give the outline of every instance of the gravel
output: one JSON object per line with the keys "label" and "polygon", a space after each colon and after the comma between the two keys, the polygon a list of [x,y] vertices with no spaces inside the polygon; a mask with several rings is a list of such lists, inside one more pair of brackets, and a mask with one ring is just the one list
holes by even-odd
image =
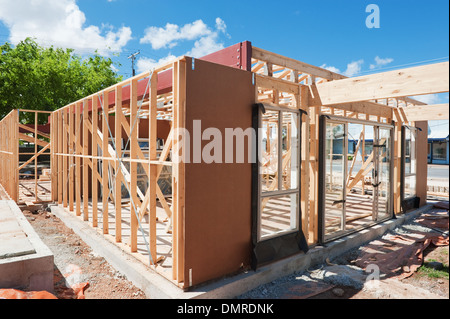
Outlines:
{"label": "gravel", "polygon": [[[260,286],[238,297],[238,299],[278,298],[286,296],[286,287],[291,287],[295,285],[306,284],[309,282],[323,282],[335,286],[339,286],[330,291],[337,297],[342,297],[340,287],[348,287],[359,290],[363,290],[367,275],[363,269],[352,265],[359,255],[364,246],[361,246],[348,251],[332,260],[335,265],[331,266],[326,264],[315,265],[313,270],[301,271]],[[424,233],[435,232],[433,229],[423,226],[413,220],[384,234],[381,238],[389,238],[389,236],[415,233],[420,232]]]}

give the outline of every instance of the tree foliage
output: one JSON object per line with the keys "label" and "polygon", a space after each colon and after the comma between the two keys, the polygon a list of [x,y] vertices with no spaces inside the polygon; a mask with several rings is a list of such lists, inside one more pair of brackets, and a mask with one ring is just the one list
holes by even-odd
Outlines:
{"label": "tree foliage", "polygon": [[87,58],[83,59],[71,49],[64,49],[51,47],[47,48],[40,47],[33,39],[28,38],[13,47],[8,42],[0,46],[0,120],[12,110],[20,108],[27,109],[52,111],[101,90],[118,82],[123,79],[112,68],[113,64],[112,60],[96,54]]}

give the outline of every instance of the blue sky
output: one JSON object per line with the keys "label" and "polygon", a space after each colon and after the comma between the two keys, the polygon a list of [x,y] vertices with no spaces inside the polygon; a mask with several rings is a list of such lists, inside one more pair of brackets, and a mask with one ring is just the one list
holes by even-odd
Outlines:
{"label": "blue sky", "polygon": [[[127,57],[138,50],[137,71],[142,72],[163,61],[185,54],[198,57],[248,39],[255,46],[350,76],[355,76],[427,63],[448,61],[449,51],[449,0],[418,1],[414,0],[389,0],[253,1],[205,1],[92,0],[0,0],[0,43],[7,41],[15,44],[26,36],[36,37],[39,43],[44,46],[72,47],[81,55],[92,54],[95,50],[121,64],[117,71],[125,77],[131,76],[131,62]],[[368,15],[365,8],[370,4],[377,4],[380,10],[380,28],[367,28],[365,23]],[[428,103],[448,103],[448,93],[424,98]]]}

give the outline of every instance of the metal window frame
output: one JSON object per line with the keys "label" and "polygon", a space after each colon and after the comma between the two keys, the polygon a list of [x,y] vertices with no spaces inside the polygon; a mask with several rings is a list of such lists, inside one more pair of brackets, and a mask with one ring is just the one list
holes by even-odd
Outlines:
{"label": "metal window frame", "polygon": [[[391,135],[390,143],[391,153],[394,148],[394,125],[367,120],[348,118],[332,115],[321,115],[319,121],[319,180],[318,185],[319,191],[318,214],[319,212],[318,224],[319,236],[318,236],[320,244],[324,244],[371,227],[389,219],[395,218],[395,214],[393,212],[393,193],[392,189],[393,177],[393,161],[391,155],[389,169],[389,181],[390,185],[389,189],[388,204],[387,208],[389,213],[387,217],[368,223],[365,225],[348,230],[339,230],[335,235],[329,236],[325,236],[325,181],[325,146],[326,128],[327,120],[337,123],[344,124],[346,134],[348,134],[348,124],[355,124],[370,125],[376,127],[390,129]],[[345,152],[348,153],[348,140],[346,144],[344,141]],[[344,217],[344,223],[345,221],[345,205],[343,205]],[[348,170],[345,169],[344,181]],[[343,195],[344,201],[346,198],[346,191]],[[347,164],[343,166],[347,169]]]}
{"label": "metal window frame", "polygon": [[[415,190],[415,194],[405,197],[405,188],[406,184],[405,182],[406,178],[411,176],[415,176],[416,178],[415,180],[417,184],[417,140],[419,128],[406,125],[402,125],[401,130],[401,166],[400,191],[401,205],[403,212],[406,212],[411,206],[417,208],[421,199],[417,195],[417,186],[416,184]],[[414,150],[414,154],[416,165],[414,173],[410,173],[406,174],[405,170],[406,166],[406,130],[414,134],[415,138],[414,143],[416,143]],[[412,159],[413,154],[409,155]]]}
{"label": "metal window frame", "polygon": [[[286,257],[302,251],[306,253],[308,250],[308,245],[305,237],[302,231],[301,206],[301,160],[302,138],[301,132],[302,126],[302,110],[261,103],[258,103],[253,105],[253,127],[256,133],[256,141],[257,159],[252,165],[252,264],[252,268],[256,270],[260,266]],[[298,145],[297,164],[298,169],[297,180],[297,186],[295,189],[270,191],[262,193],[261,184],[259,154],[261,154],[260,129],[262,126],[262,114],[267,110],[276,111],[280,112],[278,119],[278,147],[282,147],[282,126],[280,125],[282,120],[282,112],[289,112],[298,114]],[[261,220],[261,202],[263,198],[282,196],[283,195],[297,195],[297,203],[296,228],[272,234],[263,238],[260,236]],[[282,155],[278,156],[278,169],[282,169]],[[282,185],[282,174],[278,174],[278,185]]]}

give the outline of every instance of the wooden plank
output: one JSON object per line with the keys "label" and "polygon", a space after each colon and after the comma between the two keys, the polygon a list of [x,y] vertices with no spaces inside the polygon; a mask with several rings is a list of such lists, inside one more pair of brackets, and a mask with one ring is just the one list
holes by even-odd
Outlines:
{"label": "wooden plank", "polygon": [[34,160],[40,155],[46,151],[46,150],[50,148],[50,143],[48,144],[38,152],[29,159],[24,163],[18,167],[19,170],[23,168],[33,161]]}
{"label": "wooden plank", "polygon": [[[122,242],[122,236],[121,197],[121,185],[122,175],[121,168],[117,160],[115,163],[115,197],[114,195],[115,203],[115,238],[116,242]],[[122,86],[116,86],[115,91],[115,95],[116,99],[115,104],[115,137],[116,155],[119,160],[122,156],[122,127],[121,123],[124,119],[122,108]]]}
{"label": "wooden plank", "polygon": [[[108,210],[109,212],[108,201],[109,195],[108,172],[108,161],[102,159],[102,207],[103,229],[103,234],[109,234]],[[102,105],[103,110],[102,114],[102,132],[103,136],[102,145],[102,156],[106,157],[108,153],[109,141],[108,121],[109,107],[109,94],[104,91]],[[97,135],[94,133],[97,131],[93,131],[93,135]]]}
{"label": "wooden plank", "polygon": [[[172,160],[175,164],[172,168],[172,212],[173,210],[172,225],[173,229],[172,234],[172,260],[173,258],[172,267],[172,278],[179,283],[181,282],[180,278],[183,278],[184,274],[181,268],[182,266],[181,260],[179,260],[179,252],[178,219],[179,217],[177,203],[177,185],[176,181],[178,174],[178,167],[177,160],[178,158],[175,150],[172,155]],[[172,72],[173,86],[173,98],[172,121],[172,127],[168,138],[172,145],[176,145],[178,138],[174,139],[174,131],[176,131],[178,126],[177,119],[178,110],[179,74],[179,62],[174,62]],[[161,155],[162,157],[167,146],[168,142],[167,140]],[[256,88],[256,95],[258,90]],[[175,146],[173,149],[176,150]]]}
{"label": "wooden plank", "polygon": [[18,133],[18,138],[21,140],[23,140],[34,144],[35,143],[40,146],[45,147],[48,143],[42,140],[37,139],[36,142],[34,138],[34,137],[29,136],[22,133]]}
{"label": "wooden plank", "polygon": [[[75,157],[75,196],[76,212],[76,216],[80,216],[81,214],[81,157]],[[82,103],[76,103],[75,106],[75,124],[74,128],[75,136],[75,142],[76,154],[78,155],[82,154],[82,147],[80,142],[81,138],[81,131],[80,127],[82,122],[81,113]]]}
{"label": "wooden plank", "polygon": [[449,120],[449,104],[447,103],[445,104],[426,105],[420,106],[414,106],[402,107],[399,109],[403,110],[408,122],[420,121],[443,120]]}
{"label": "wooden plank", "polygon": [[318,220],[319,216],[318,207],[318,177],[319,135],[319,127],[320,107],[312,107],[314,108],[309,108],[310,112],[310,131],[309,136],[310,146],[309,169],[310,183],[309,190],[310,188],[309,201],[309,238],[312,243],[317,243],[318,239]]}
{"label": "wooden plank", "polygon": [[[69,185],[68,189],[69,193],[69,211],[73,212],[74,208],[74,159],[73,157],[69,157]],[[69,118],[69,154],[73,154],[75,153],[74,146],[74,132],[75,120],[74,107],[75,106],[71,105],[68,112]]]}
{"label": "wooden plank", "polygon": [[310,194],[309,175],[309,134],[310,116],[308,110],[308,89],[306,86],[302,86],[300,92],[300,108],[308,113],[303,115],[302,116],[302,133],[301,166],[301,204],[302,217],[302,230],[309,244],[311,244],[308,228],[309,228],[309,192]]}
{"label": "wooden plank", "polygon": [[[178,282],[184,282],[186,287],[189,283],[186,286],[184,273],[185,267],[185,254],[184,231],[185,198],[185,162],[178,160],[175,166],[177,166],[176,174],[177,200],[177,211],[178,215],[177,220],[178,220],[177,227],[172,233],[177,233],[178,261],[178,271],[177,278]],[[178,80],[177,84],[178,88],[177,93],[178,97],[177,104],[177,128],[186,128],[185,118],[186,106],[186,61],[179,61],[178,74]],[[182,147],[183,151],[186,147]]]}
{"label": "wooden plank", "polygon": [[83,220],[88,222],[89,218],[89,177],[88,179],[89,160],[87,157],[89,154],[88,146],[89,144],[89,131],[86,123],[89,116],[88,111],[88,104],[86,100],[83,100],[83,115],[82,120],[83,140],[82,144],[83,150],[83,172]]}
{"label": "wooden plank", "polygon": [[[157,184],[157,166],[150,164],[149,181],[149,246],[153,261],[156,262],[157,258],[156,243],[157,239],[156,210],[156,189],[159,188]],[[157,74],[153,73],[150,80],[150,94],[149,117],[149,160],[157,160],[157,84]]]}
{"label": "wooden plank", "polygon": [[298,61],[294,59],[282,56],[262,49],[252,46],[252,58],[263,61],[269,62],[273,64],[295,70],[301,73],[305,73],[319,77],[331,80],[344,78],[344,76],[319,67],[314,66],[303,62]]}
{"label": "wooden plank", "polygon": [[[68,207],[68,193],[67,189],[68,181],[68,158],[64,156],[62,159],[63,161],[62,176],[63,174],[63,207]],[[67,109],[65,109],[61,111],[62,116],[63,126],[62,136],[63,144],[62,153],[67,154],[68,152],[68,114]],[[35,113],[36,115],[37,117],[37,113]]]}
{"label": "wooden plank", "polygon": [[394,213],[401,213],[401,165],[402,159],[401,140],[402,136],[401,132],[403,123],[398,109],[394,108],[395,121],[394,134],[394,147],[393,154],[394,168],[393,203]]}
{"label": "wooden plank", "polygon": [[[23,124],[20,124],[19,122],[19,128],[26,130],[29,132],[34,134],[36,130],[37,132],[37,134],[50,139],[50,135],[46,133],[44,133],[40,131],[33,128],[31,128]],[[35,114],[37,114],[36,112]]]}
{"label": "wooden plank", "polygon": [[339,103],[345,103],[371,100],[376,99],[390,98],[419,95],[441,93],[449,91],[449,62],[433,64],[369,75],[322,83],[316,85],[319,97],[315,101],[315,105],[331,105]]}
{"label": "wooden plank", "polygon": [[[130,200],[130,210],[131,214],[130,227],[130,246],[131,252],[137,252],[137,240],[138,220],[136,215],[137,213],[135,206],[139,201],[136,195],[137,187],[137,163],[131,161],[130,166]],[[138,84],[136,79],[132,79],[130,87],[130,110],[131,114],[130,119],[131,130],[129,134],[130,140],[130,159],[136,159],[137,157],[138,142],[137,117],[137,90]],[[134,122],[137,124],[133,127]]]}
{"label": "wooden plank", "polygon": [[56,112],[51,115],[51,145],[52,143],[51,152],[51,163],[50,161],[51,169],[51,198],[53,202],[57,202],[57,158],[55,154],[56,152],[56,148],[58,136],[56,129],[56,123],[55,119],[56,115]]}
{"label": "wooden plank", "polygon": [[289,81],[271,77],[263,75],[255,74],[255,86],[273,90],[276,90],[292,94],[299,94],[299,84],[294,83]]}
{"label": "wooden plank", "polygon": [[93,214],[92,219],[92,223],[93,227],[98,227],[98,181],[97,177],[96,172],[98,172],[98,160],[96,159],[97,153],[97,138],[98,134],[96,134],[98,126],[98,102],[97,104],[98,99],[94,96],[91,101],[92,105],[92,127],[91,131],[93,132],[91,136],[92,140],[91,144],[92,146],[92,177],[91,175],[92,181],[92,210]]}
{"label": "wooden plank", "polygon": [[[62,171],[63,167],[63,158],[62,156],[58,156],[58,204],[62,204],[63,198],[63,178],[62,180],[63,175]],[[57,119],[58,132],[58,136],[59,136],[58,140],[57,153],[62,153],[62,145],[63,141],[62,136],[63,128],[62,111],[58,111],[56,121]]]}
{"label": "wooden plank", "polygon": [[19,164],[19,137],[18,139],[19,131],[19,126],[18,128],[19,120],[19,113],[14,111],[11,124],[10,130],[11,128],[12,132],[13,139],[11,140],[12,152],[13,153],[11,162],[13,166],[11,172],[12,176],[11,181],[12,181],[11,192],[11,196],[13,200],[18,201],[19,197],[19,172],[18,168]]}

